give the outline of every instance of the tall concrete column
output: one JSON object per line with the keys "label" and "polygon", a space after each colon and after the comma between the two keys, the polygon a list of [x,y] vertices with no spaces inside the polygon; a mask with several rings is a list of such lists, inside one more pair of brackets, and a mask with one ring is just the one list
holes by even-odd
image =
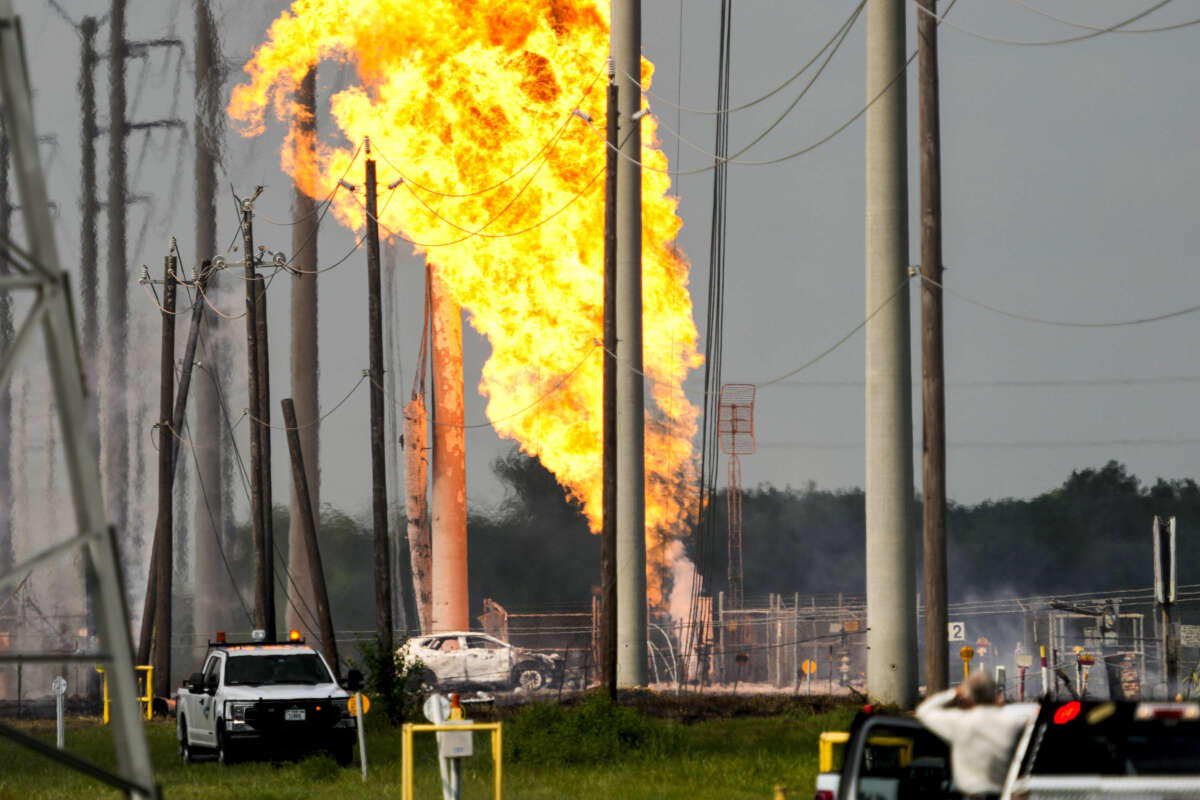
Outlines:
{"label": "tall concrete column", "polygon": [[[238,591],[224,565],[222,547],[230,523],[226,489],[230,484],[222,463],[228,464],[229,445],[222,418],[223,413],[218,389],[230,362],[215,334],[220,320],[208,308],[204,308],[197,359],[201,364],[194,377],[194,439],[206,445],[180,454],[180,459],[195,459],[197,483],[193,515],[195,547],[194,626],[199,644],[192,655],[199,661],[205,653],[204,642],[218,631],[246,627],[246,619],[236,617]],[[198,261],[217,255],[216,204],[216,161],[219,147],[222,112],[218,56],[214,23],[207,0],[195,3],[195,62],[194,175],[195,253]],[[213,271],[206,290],[209,297],[220,297],[222,280],[229,286],[229,280]]]}
{"label": "tall concrete column", "polygon": [[866,557],[868,644],[867,691],[880,701],[909,706],[915,701],[917,688],[916,583],[916,545],[911,519],[913,492],[909,293],[907,287],[897,290],[906,279],[908,269],[906,143],[906,97],[904,77],[894,80],[905,64],[905,0],[868,0],[866,94],[869,102],[891,83],[890,88],[866,113],[866,307],[868,315],[887,303],[866,326]]}
{"label": "tall concrete column", "polygon": [[465,630],[470,628],[468,592],[467,539],[461,309],[439,277],[435,266],[431,277],[434,405],[432,505],[431,526],[432,548],[432,627],[434,631]]}
{"label": "tall concrete column", "polygon": [[641,105],[641,90],[637,80],[641,73],[641,0],[612,0],[611,47],[618,84],[618,139],[622,156],[618,164],[617,195],[617,272],[616,281],[617,367],[616,380],[617,476],[616,553],[617,575],[617,684],[621,688],[648,684],[645,519],[644,402],[642,326],[642,190],[640,122],[632,117]]}

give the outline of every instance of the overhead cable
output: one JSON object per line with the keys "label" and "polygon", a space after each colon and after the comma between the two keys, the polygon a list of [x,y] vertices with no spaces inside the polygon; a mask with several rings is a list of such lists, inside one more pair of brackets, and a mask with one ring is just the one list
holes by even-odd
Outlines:
{"label": "overhead cable", "polygon": [[[982,34],[959,25],[944,20],[945,14],[940,15],[920,5],[916,0],[912,0],[919,13],[935,17],[939,23],[968,36],[993,43],[1027,47],[1045,47],[1076,43],[1107,34],[1116,32],[1172,2],[1172,0],[1162,0],[1133,16],[1107,27],[1093,30],[1088,33],[1077,36],[1051,40],[1036,41],[1014,40]],[[1165,26],[1160,30],[1170,30],[1200,23],[1200,19],[1171,26]],[[1141,32],[1158,32],[1147,29]]]}
{"label": "overhead cable", "polygon": [[831,38],[796,72],[772,90],[748,102],[726,109],[703,109],[686,106],[658,94],[648,87],[641,85],[639,78],[626,74],[626,78],[632,81],[649,97],[678,110],[698,115],[711,116],[738,112],[755,106],[774,96],[799,78],[818,61],[822,54],[837,42],[844,32],[854,21],[865,5],[866,0],[861,0],[847,19],[835,32]]}
{"label": "overhead cable", "polygon": [[1033,13],[1074,28],[1109,33],[1132,34],[1155,33],[1179,29],[1200,23],[1200,18],[1175,24],[1150,28],[1140,28],[1132,29],[1123,27],[1115,29],[1097,27],[1059,17],[1034,6],[1024,0],[1010,0]]}
{"label": "overhead cable", "polygon": [[748,143],[731,155],[722,155],[718,153],[711,153],[686,138],[679,132],[673,130],[660,120],[660,124],[680,140],[694,149],[722,164],[739,163],[738,157],[744,154],[774,131],[795,108],[821,76],[848,36],[865,4],[865,0],[856,9],[839,32],[840,36],[822,63],[797,96],[774,121]]}
{"label": "overhead cable", "polygon": [[924,275],[917,271],[922,280],[938,288],[948,294],[967,303],[1003,316],[1032,323],[1058,327],[1083,328],[1103,328],[1126,327],[1158,322],[1194,313],[1200,310],[1200,304],[1181,309],[1151,316],[1122,320],[1093,322],[1060,320],[1039,317],[1007,310],[977,300],[950,289],[943,284]]}

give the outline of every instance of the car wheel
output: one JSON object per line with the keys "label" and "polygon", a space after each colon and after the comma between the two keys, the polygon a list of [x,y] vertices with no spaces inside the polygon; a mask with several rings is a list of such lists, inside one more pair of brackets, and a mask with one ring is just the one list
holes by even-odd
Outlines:
{"label": "car wheel", "polygon": [[528,691],[536,691],[545,687],[548,682],[547,676],[536,664],[527,663],[518,666],[515,672],[514,683],[517,689]]}
{"label": "car wheel", "polygon": [[181,715],[178,719],[178,750],[181,761],[185,764],[195,763],[195,752],[188,740],[186,717]]}
{"label": "car wheel", "polygon": [[227,766],[236,763],[239,759],[239,754],[238,749],[225,732],[223,728],[219,728],[217,735],[217,762]]}

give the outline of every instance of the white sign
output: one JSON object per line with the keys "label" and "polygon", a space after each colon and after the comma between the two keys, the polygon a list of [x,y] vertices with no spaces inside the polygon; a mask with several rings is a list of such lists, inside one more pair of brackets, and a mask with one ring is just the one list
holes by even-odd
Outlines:
{"label": "white sign", "polygon": [[948,640],[951,642],[966,641],[965,622],[948,622]]}
{"label": "white sign", "polygon": [[1187,625],[1181,624],[1179,627],[1179,634],[1180,646],[1189,648],[1200,647],[1200,625]]}

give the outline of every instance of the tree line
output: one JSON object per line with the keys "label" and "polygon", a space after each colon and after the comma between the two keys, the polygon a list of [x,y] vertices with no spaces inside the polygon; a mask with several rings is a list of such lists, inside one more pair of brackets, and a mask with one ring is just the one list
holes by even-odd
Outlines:
{"label": "tree line", "polygon": [[[1178,517],[1178,579],[1181,584],[1200,582],[1200,537],[1189,532],[1200,518],[1200,486],[1192,478],[1141,481],[1115,460],[1102,466],[1073,471],[1061,485],[1029,499],[990,500],[971,505],[950,503],[947,516],[948,572],[951,598],[1036,595],[1144,587],[1152,584],[1150,522],[1155,514]],[[514,450],[494,462],[493,470],[505,488],[504,500],[494,508],[473,511],[468,520],[471,614],[482,613],[482,600],[489,596],[511,610],[587,603],[598,582],[600,542],[589,530],[581,511],[539,461]],[[865,591],[865,495],[861,489],[822,489],[811,483],[802,488],[762,485],[742,491],[744,585],[747,598],[776,593],[863,595]],[[322,511],[320,539],[333,614],[337,628],[373,628],[374,596],[365,577],[373,560],[371,521],[328,506]],[[697,554],[692,536],[684,538],[689,552],[717,590],[724,588],[727,492],[715,493],[711,506],[717,538],[708,564]],[[249,529],[241,526],[230,566],[250,585]],[[287,509],[276,508],[277,547],[286,553]],[[912,523],[919,536],[921,525],[920,497],[914,497]]]}

